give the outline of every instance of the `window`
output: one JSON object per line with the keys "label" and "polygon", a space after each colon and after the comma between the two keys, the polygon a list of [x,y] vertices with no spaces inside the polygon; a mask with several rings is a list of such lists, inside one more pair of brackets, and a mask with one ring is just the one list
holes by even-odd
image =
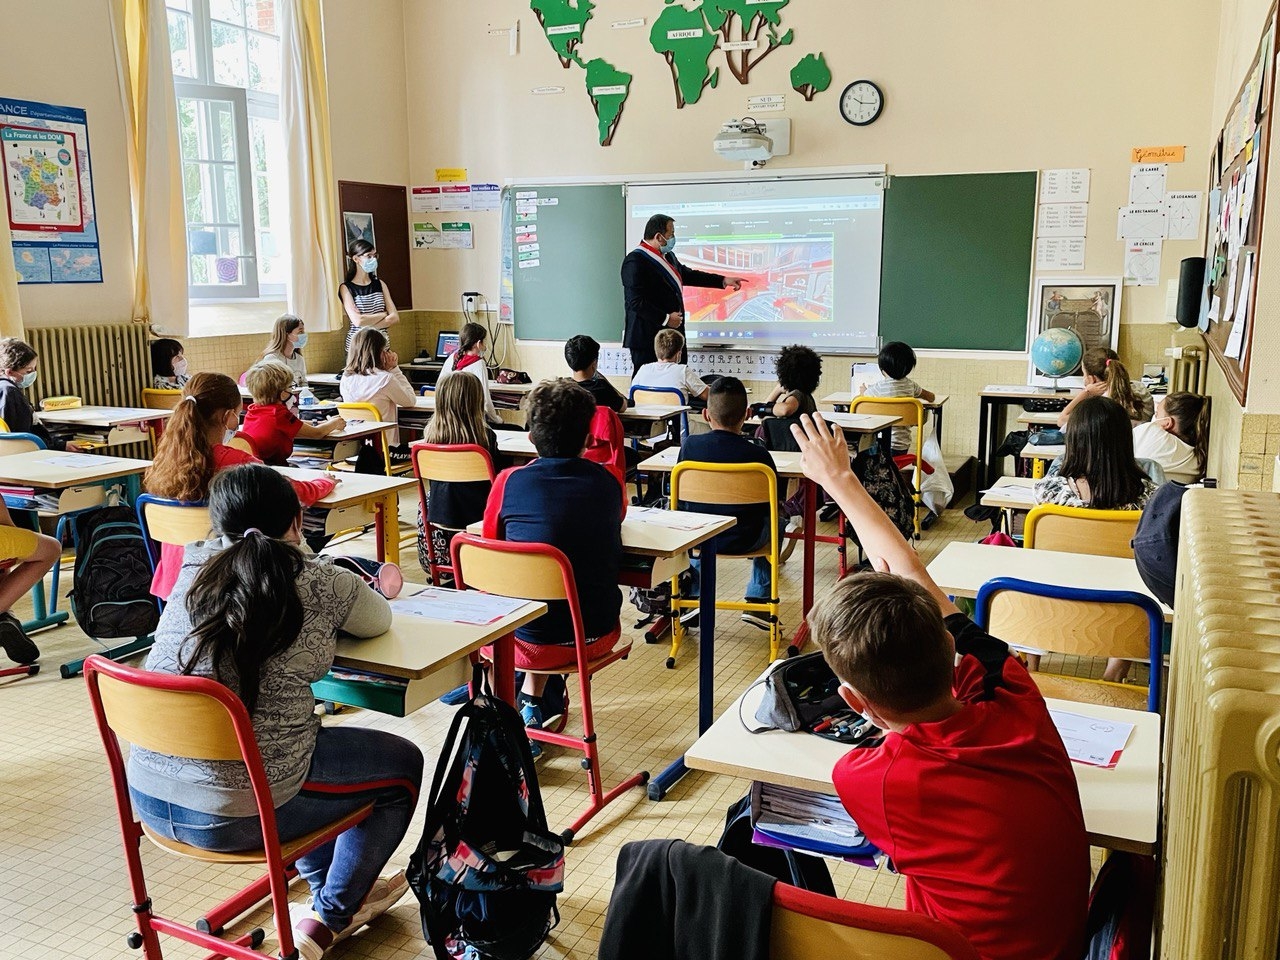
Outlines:
{"label": "window", "polygon": [[275,0],[166,0],[171,54],[177,100],[188,253],[188,276],[191,300],[284,298],[289,274],[289,252],[286,228],[287,180],[279,106],[281,59]]}

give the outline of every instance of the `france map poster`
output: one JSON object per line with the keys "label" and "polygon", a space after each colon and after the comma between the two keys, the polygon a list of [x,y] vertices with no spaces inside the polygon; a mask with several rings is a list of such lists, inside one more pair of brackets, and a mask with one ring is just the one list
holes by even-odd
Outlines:
{"label": "france map poster", "polygon": [[19,283],[102,283],[102,272],[94,203],[86,113],[82,109],[0,97],[0,168],[3,172],[6,209]]}

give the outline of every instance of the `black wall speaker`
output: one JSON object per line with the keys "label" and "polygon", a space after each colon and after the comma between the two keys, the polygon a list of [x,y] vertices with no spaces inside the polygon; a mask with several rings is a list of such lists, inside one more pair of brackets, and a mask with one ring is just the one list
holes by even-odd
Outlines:
{"label": "black wall speaker", "polygon": [[1176,313],[1177,322],[1184,327],[1194,327],[1198,325],[1200,306],[1202,297],[1206,259],[1202,257],[1192,257],[1181,260]]}

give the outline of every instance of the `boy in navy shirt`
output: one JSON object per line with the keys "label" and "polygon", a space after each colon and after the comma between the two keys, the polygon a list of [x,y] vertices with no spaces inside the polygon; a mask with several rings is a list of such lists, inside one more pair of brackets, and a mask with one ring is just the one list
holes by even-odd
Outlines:
{"label": "boy in navy shirt", "polygon": [[566,362],[572,372],[572,379],[590,393],[598,406],[605,406],[617,413],[623,412],[628,406],[627,401],[609,381],[598,374],[598,363],[601,345],[592,337],[585,335],[575,335],[566,341],[564,352]]}
{"label": "boy in navy shirt", "polygon": [[[622,554],[621,532],[622,508],[617,479],[603,467],[582,458],[597,405],[589,393],[569,379],[543,381],[528,396],[528,426],[539,458],[522,467],[505,470],[495,480],[485,512],[484,536],[508,541],[547,543],[564,553],[573,569],[583,624],[593,658],[609,652],[619,639],[622,596],[618,583]],[[567,601],[549,601],[547,614],[515,631],[519,664],[536,669],[564,668],[575,663],[574,634]],[[526,673],[518,701],[526,726],[541,727],[544,719],[542,696],[548,675]]]}
{"label": "boy in navy shirt", "polygon": [[[726,376],[719,379],[710,387],[704,417],[713,428],[710,433],[689,436],[682,445],[679,460],[728,464],[763,463],[776,473],[774,461],[766,449],[743,436],[741,432],[748,413],[746,388],[740,379]],[[728,505],[688,503],[682,502],[681,507],[688,510],[737,517],[737,524],[717,537],[716,545],[718,553],[746,553],[762,547],[769,541],[769,504]],[[758,556],[752,558],[752,573],[744,596],[747,601],[765,601],[773,596],[769,558]],[[752,611],[742,613],[741,621],[768,630],[770,625],[766,615]],[[699,596],[698,561],[694,558],[691,562],[695,575],[691,598]],[[696,616],[696,610],[682,616],[682,623],[691,624]]]}

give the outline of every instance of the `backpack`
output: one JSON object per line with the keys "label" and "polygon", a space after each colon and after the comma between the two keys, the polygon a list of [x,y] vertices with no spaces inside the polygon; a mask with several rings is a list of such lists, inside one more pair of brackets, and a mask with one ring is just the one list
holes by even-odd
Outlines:
{"label": "backpack", "polygon": [[406,876],[419,901],[423,931],[438,960],[526,960],[534,954],[559,919],[555,901],[564,884],[564,843],[558,835],[549,832],[529,744],[520,715],[511,706],[488,693],[481,693],[459,709],[443,746],[432,783],[422,839],[411,858]]}
{"label": "backpack", "polygon": [[150,592],[152,573],[145,539],[133,509],[125,506],[109,506],[79,514],[75,520],[76,555],[70,603],[77,622],[87,635],[96,639],[131,638],[145,637],[154,631],[159,619],[158,605]]}
{"label": "backpack", "polygon": [[1087,924],[1087,951],[1084,960],[1133,960],[1150,957],[1154,920],[1157,881],[1154,858],[1126,852],[1113,852],[1104,863],[1090,893]]}
{"label": "backpack", "polygon": [[881,508],[905,538],[910,542],[914,537],[914,504],[912,491],[893,460],[876,443],[858,453],[853,462],[853,470],[870,496]]}

